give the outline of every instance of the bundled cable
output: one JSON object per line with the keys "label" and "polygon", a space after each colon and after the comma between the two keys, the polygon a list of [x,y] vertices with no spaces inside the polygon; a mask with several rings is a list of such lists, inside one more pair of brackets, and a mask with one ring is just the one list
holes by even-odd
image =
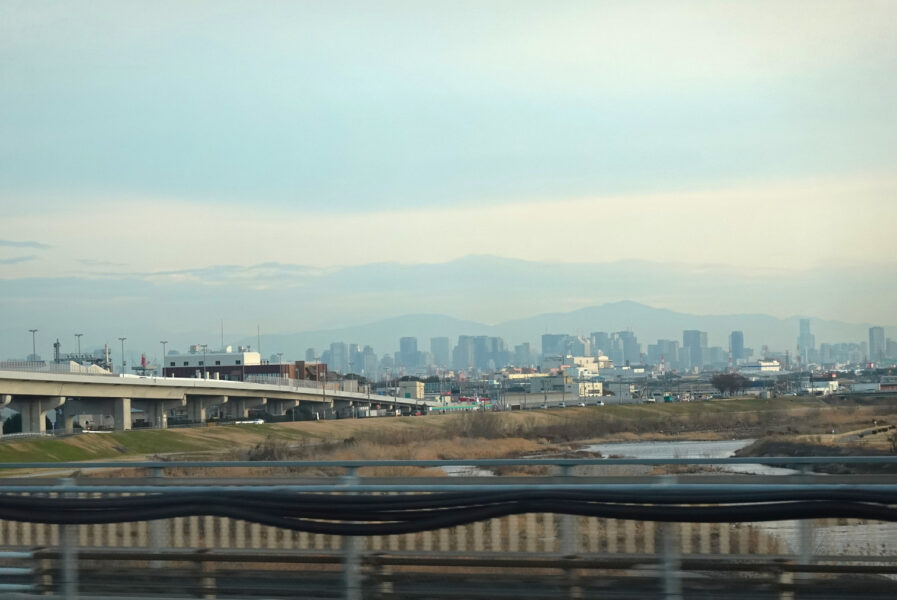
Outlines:
{"label": "bundled cable", "polygon": [[897,493],[864,489],[712,490],[662,488],[638,492],[610,487],[601,490],[575,491],[536,490],[456,493],[418,493],[388,496],[366,494],[262,492],[242,489],[208,492],[186,492],[167,490],[143,495],[92,498],[23,496],[18,494],[0,494],[0,519],[64,525],[132,522],[193,516],[218,516],[311,533],[356,536],[406,534],[457,526],[504,516],[531,513],[549,513],[606,518],[667,522],[747,522],[821,518],[851,518],[897,521]]}

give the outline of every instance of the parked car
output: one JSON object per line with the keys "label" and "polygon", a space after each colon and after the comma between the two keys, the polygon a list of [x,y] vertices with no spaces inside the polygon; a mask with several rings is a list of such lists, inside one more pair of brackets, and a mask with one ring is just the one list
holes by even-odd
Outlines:
{"label": "parked car", "polygon": [[602,400],[598,400],[595,402],[595,406],[604,406],[605,404],[606,403]]}
{"label": "parked car", "polygon": [[559,408],[566,408],[566,406],[567,406],[565,401],[561,401],[558,405]]}
{"label": "parked car", "polygon": [[585,402],[580,401],[580,402],[576,405],[580,407],[584,407],[586,406]]}

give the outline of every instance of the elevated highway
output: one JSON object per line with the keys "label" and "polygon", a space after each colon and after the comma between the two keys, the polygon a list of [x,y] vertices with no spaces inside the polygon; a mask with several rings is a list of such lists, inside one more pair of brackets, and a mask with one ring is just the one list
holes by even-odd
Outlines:
{"label": "elevated highway", "polygon": [[343,413],[356,407],[380,406],[386,409],[423,407],[429,404],[422,400],[325,389],[309,386],[255,383],[221,380],[150,377],[123,375],[91,375],[9,371],[0,371],[0,405],[21,413],[23,433],[44,433],[47,413],[61,407],[66,429],[71,431],[76,415],[112,415],[116,431],[131,429],[133,411],[143,411],[146,422],[155,428],[166,428],[169,414],[173,409],[185,409],[190,421],[199,423],[206,420],[210,408],[218,407],[220,413],[237,419],[246,418],[250,409],[264,406],[267,412],[282,416],[287,410],[301,406],[326,415]]}

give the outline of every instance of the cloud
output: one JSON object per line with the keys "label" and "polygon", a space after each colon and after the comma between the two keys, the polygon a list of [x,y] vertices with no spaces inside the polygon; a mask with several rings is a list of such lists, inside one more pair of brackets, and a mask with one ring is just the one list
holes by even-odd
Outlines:
{"label": "cloud", "polygon": [[87,266],[96,267],[124,267],[128,265],[124,263],[103,260],[89,259],[81,259],[77,261],[83,265]]}
{"label": "cloud", "polygon": [[[103,200],[37,217],[13,215],[4,224],[26,236],[48,235],[59,242],[36,273],[22,271],[19,276],[100,276],[129,274],[147,278],[280,286],[337,267],[385,262],[440,263],[471,254],[488,254],[541,262],[583,263],[634,260],[701,265],[716,263],[742,268],[796,270],[830,264],[853,265],[880,263],[894,252],[889,226],[897,217],[897,207],[892,200],[897,184],[894,176],[871,176],[798,180],[748,184],[740,183],[688,192],[553,197],[521,196],[513,206],[486,203],[479,207],[433,208],[370,211],[351,215],[296,210],[274,205],[219,206],[213,211],[172,198],[136,197],[117,202]],[[83,258],[101,261],[112,255],[128,268],[89,269],[63,249],[78,248]],[[132,207],[152,204],[155,208],[134,221]],[[837,223],[837,237],[826,243]]]}
{"label": "cloud", "polygon": [[34,255],[28,255],[30,256],[25,256],[6,258],[0,258],[0,264],[7,265],[17,264],[37,259],[38,257]]}
{"label": "cloud", "polygon": [[0,239],[0,247],[30,248],[39,249],[48,249],[52,246],[34,241],[20,241],[4,240]]}

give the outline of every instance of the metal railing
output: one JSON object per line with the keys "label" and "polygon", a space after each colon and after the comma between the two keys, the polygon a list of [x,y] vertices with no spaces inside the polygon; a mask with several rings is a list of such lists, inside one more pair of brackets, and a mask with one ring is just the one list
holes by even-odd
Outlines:
{"label": "metal railing", "polygon": [[[235,498],[234,504],[253,505],[246,495],[268,501],[288,495],[299,503],[315,497],[362,503],[371,498],[393,498],[397,503],[451,495],[462,497],[467,511],[483,505],[483,494],[502,494],[514,503],[536,494],[556,499],[556,504],[451,526],[389,535],[335,535],[218,514],[202,505],[171,518],[72,524],[0,521],[0,546],[33,553],[41,589],[73,598],[81,594],[134,596],[136,585],[155,598],[180,587],[200,597],[294,597],[299,589],[311,597],[498,597],[503,588],[518,598],[607,594],[609,582],[621,595],[677,598],[694,594],[713,595],[714,586],[738,584],[743,597],[792,597],[806,593],[850,598],[860,592],[854,577],[862,576],[864,597],[892,597],[897,591],[897,529],[892,521],[844,516],[766,520],[709,520],[700,514],[708,505],[726,506],[734,496],[780,494],[820,498],[853,495],[888,510],[897,502],[897,475],[867,471],[897,468],[897,457],[779,457],[775,458],[591,459],[550,458],[429,461],[146,462],[16,463],[0,463],[0,515],[14,498],[72,498],[85,500],[163,498],[170,503],[193,494]],[[694,520],[575,514],[571,494],[591,495],[590,506],[605,506],[612,493],[629,500],[609,503],[614,510],[635,505],[656,506],[667,494],[703,495],[700,499],[669,504],[694,510]],[[768,476],[714,473],[618,473],[619,468],[720,468],[758,463],[799,468],[831,464],[864,468],[863,475],[817,476],[810,474]],[[403,468],[438,469],[461,466],[500,471],[548,467],[556,472],[534,476],[438,477],[429,472],[397,477]],[[80,470],[79,479],[16,478],[8,476],[22,470],[47,469],[49,478]],[[347,523],[362,524],[380,517],[364,512],[344,516]],[[102,469],[128,469],[128,477],[103,477]],[[429,581],[445,581],[445,589],[435,590]],[[190,477],[164,477],[166,470]],[[133,478],[132,469],[152,475]]]}

